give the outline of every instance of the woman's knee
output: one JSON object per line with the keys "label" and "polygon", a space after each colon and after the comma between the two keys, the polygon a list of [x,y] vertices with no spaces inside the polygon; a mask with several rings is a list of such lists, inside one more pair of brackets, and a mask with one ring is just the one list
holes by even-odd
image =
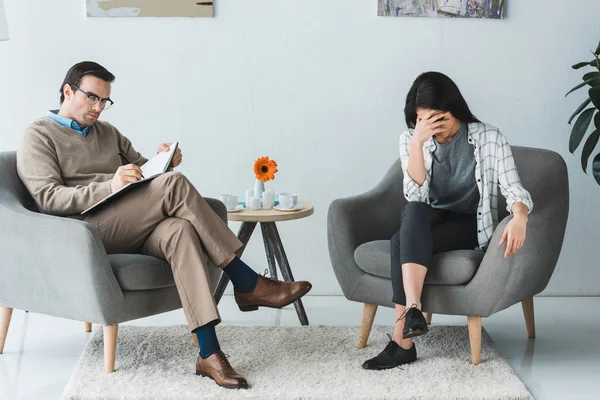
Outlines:
{"label": "woman's knee", "polygon": [[408,217],[428,218],[429,213],[430,205],[424,202],[418,202],[414,201],[406,204],[402,210],[401,219],[403,220]]}
{"label": "woman's knee", "polygon": [[428,204],[424,202],[415,201],[411,201],[406,204],[403,209],[403,213],[419,213],[428,212],[431,206]]}

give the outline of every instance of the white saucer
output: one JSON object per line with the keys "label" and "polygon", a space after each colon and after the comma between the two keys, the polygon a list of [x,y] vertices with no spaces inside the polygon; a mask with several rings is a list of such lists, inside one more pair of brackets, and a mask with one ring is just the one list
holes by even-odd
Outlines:
{"label": "white saucer", "polygon": [[293,212],[301,210],[304,207],[300,204],[297,204],[294,208],[290,209],[280,207],[282,206],[280,205],[278,205],[272,208],[278,211],[287,212]]}
{"label": "white saucer", "polygon": [[239,212],[245,209],[245,207],[243,205],[239,204],[235,209],[231,210],[227,210],[228,213],[234,213]]}

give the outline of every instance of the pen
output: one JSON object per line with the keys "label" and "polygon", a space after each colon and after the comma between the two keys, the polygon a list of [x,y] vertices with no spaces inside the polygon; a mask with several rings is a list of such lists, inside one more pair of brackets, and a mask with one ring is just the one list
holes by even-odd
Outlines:
{"label": "pen", "polygon": [[[129,164],[133,164],[125,155],[124,153],[120,152],[119,151],[119,156]],[[145,179],[145,177],[140,173],[142,179]]]}

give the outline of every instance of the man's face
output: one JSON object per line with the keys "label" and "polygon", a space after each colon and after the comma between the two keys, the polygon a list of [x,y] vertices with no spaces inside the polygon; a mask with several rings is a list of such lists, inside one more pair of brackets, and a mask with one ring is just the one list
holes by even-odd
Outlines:
{"label": "man's face", "polygon": [[81,127],[88,127],[95,123],[104,109],[103,101],[99,101],[95,104],[90,104],[88,97],[85,93],[96,96],[100,99],[106,99],[110,97],[111,91],[111,84],[94,76],[87,75],[82,78],[77,90],[75,86],[65,85],[64,89],[65,99],[61,108],[66,112],[68,118],[75,120]]}

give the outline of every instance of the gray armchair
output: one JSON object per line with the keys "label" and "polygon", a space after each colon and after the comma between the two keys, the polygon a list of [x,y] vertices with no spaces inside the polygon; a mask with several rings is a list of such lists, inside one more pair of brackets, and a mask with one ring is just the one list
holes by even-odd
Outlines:
{"label": "gray armchair", "polygon": [[[182,308],[169,263],[147,255],[121,254],[107,255],[102,242],[90,224],[81,221],[39,213],[32,198],[19,178],[16,169],[16,152],[0,152],[0,354],[2,353],[13,309],[20,309],[53,316],[85,321],[86,330],[91,331],[91,323],[104,325],[105,355],[105,372],[113,372],[119,323]],[[223,220],[227,221],[226,207],[218,200],[207,199],[210,205]],[[216,286],[222,270],[210,267],[212,288]]]}
{"label": "gray armchair", "polygon": [[[560,154],[547,150],[513,146],[512,151],[523,185],[532,195],[535,210],[529,216],[527,237],[523,248],[507,259],[503,257],[505,246],[498,245],[505,226],[511,218],[506,210],[506,200],[500,194],[498,208],[500,222],[486,251],[463,250],[434,254],[432,273],[427,275],[422,296],[422,307],[430,323],[432,313],[467,316],[473,364],[478,364],[480,360],[481,332],[481,317],[487,317],[518,302],[522,303],[529,337],[535,337],[533,297],[546,287],[556,265],[563,241],[569,208],[568,177],[566,166]],[[376,187],[366,193],[332,202],[328,215],[328,240],[330,257],[336,277],[346,298],[353,301],[365,303],[358,345],[365,348],[378,305],[393,307],[391,277],[390,239],[399,229],[402,209],[406,203],[403,193],[403,174],[399,159]]]}

